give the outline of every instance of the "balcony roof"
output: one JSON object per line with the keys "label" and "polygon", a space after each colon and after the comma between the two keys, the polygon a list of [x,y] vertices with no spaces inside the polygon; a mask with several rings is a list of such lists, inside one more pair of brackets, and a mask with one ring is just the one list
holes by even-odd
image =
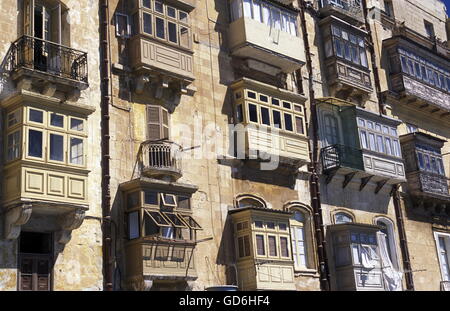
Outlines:
{"label": "balcony roof", "polygon": [[167,190],[184,193],[195,193],[199,189],[196,185],[174,182],[166,181],[152,178],[144,177],[140,177],[123,183],[118,186],[121,191],[127,191],[139,188],[144,188],[151,187],[152,189],[159,190],[167,191]]}
{"label": "balcony roof", "polygon": [[447,142],[446,140],[438,138],[438,137],[422,132],[418,131],[420,132],[414,132],[399,136],[402,143],[411,140],[416,139],[420,141],[438,146],[440,148],[442,148],[443,144]]}

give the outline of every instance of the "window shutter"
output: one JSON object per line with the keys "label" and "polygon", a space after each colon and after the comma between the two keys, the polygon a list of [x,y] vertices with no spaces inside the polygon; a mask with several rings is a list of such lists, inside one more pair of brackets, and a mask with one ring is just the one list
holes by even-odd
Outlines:
{"label": "window shutter", "polygon": [[34,21],[33,23],[34,17],[34,0],[24,0],[24,4],[23,11],[24,15],[23,16],[24,23],[24,27],[23,31],[25,35],[32,36],[34,36]]}
{"label": "window shutter", "polygon": [[167,140],[169,137],[169,115],[167,110],[159,106],[155,105],[147,105],[147,140],[158,140],[166,138]]}
{"label": "window shutter", "polygon": [[58,4],[56,7],[50,10],[50,21],[51,19],[50,28],[50,41],[60,44],[62,43],[61,36],[61,4]]}
{"label": "window shutter", "polygon": [[274,236],[270,236],[268,237],[269,247],[269,255],[272,256],[277,256],[276,243],[276,238]]}

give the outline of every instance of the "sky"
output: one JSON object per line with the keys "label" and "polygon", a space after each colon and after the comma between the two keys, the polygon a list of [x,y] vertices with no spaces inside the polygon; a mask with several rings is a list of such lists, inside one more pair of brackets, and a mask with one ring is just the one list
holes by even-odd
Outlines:
{"label": "sky", "polygon": [[447,9],[447,14],[450,15],[450,0],[444,0],[445,5],[446,3]]}

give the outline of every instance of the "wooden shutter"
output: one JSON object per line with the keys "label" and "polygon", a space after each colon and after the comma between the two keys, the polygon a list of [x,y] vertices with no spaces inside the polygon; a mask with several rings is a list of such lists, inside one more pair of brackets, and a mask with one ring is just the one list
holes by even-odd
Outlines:
{"label": "wooden shutter", "polygon": [[298,134],[304,134],[303,119],[304,118],[300,117],[296,116],[295,118],[296,122],[296,130]]}
{"label": "wooden shutter", "polygon": [[47,256],[35,255],[37,256],[29,255],[31,256],[21,256],[20,263],[20,273],[19,290],[24,291],[47,291],[51,290],[51,257]]}
{"label": "wooden shutter", "polygon": [[50,41],[60,44],[62,43],[61,36],[61,5],[59,2],[56,7],[52,8],[50,11],[50,21],[51,19],[50,27],[49,32],[50,30]]}
{"label": "wooden shutter", "polygon": [[274,236],[270,236],[268,237],[269,247],[269,256],[277,256],[276,241],[276,237]]}
{"label": "wooden shutter", "polygon": [[158,140],[166,138],[169,138],[169,115],[167,110],[159,106],[153,105],[147,105],[147,140]]}
{"label": "wooden shutter", "polygon": [[280,242],[281,256],[283,257],[287,257],[289,256],[288,245],[288,239],[285,237],[280,237]]}
{"label": "wooden shutter", "polygon": [[34,36],[34,0],[24,0],[23,15],[24,27],[23,31],[24,35],[33,36]]}

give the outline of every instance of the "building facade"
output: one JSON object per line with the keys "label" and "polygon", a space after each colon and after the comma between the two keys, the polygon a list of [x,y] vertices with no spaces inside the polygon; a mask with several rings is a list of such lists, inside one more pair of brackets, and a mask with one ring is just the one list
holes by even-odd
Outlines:
{"label": "building facade", "polygon": [[391,0],[321,0],[308,2],[292,0],[114,0],[84,3],[77,1],[24,0],[7,2],[0,13],[6,17],[0,40],[2,60],[1,96],[2,166],[0,288],[6,290],[202,290],[232,286],[240,290],[438,290],[448,288],[450,247],[447,139],[450,134],[450,72],[447,15],[442,1]]}

